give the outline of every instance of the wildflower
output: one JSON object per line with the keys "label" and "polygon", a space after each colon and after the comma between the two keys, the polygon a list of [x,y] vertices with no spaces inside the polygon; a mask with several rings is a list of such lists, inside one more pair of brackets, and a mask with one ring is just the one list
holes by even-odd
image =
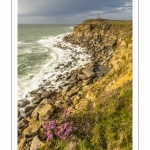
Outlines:
{"label": "wildflower", "polygon": [[66,129],[68,125],[68,122],[64,124],[64,129]]}
{"label": "wildflower", "polygon": [[38,150],[36,149],[42,145],[39,143],[37,144],[36,144],[34,148],[32,149],[34,150]]}
{"label": "wildflower", "polygon": [[66,140],[66,137],[65,136],[61,136],[62,140]]}
{"label": "wildflower", "polygon": [[44,132],[48,139],[52,139],[54,137],[59,137],[63,140],[65,141],[67,138],[68,137],[69,137],[74,140],[76,138],[74,137],[72,132],[78,129],[72,125],[74,125],[74,122],[72,121],[68,121],[68,117],[67,112],[70,112],[68,111],[64,111],[64,115],[65,117],[63,121],[62,122],[58,121],[60,122],[56,122],[56,120],[51,120],[53,121],[47,120],[45,123],[43,127],[46,131],[47,132]]}
{"label": "wildflower", "polygon": [[75,130],[77,130],[77,128],[75,127],[72,128]]}

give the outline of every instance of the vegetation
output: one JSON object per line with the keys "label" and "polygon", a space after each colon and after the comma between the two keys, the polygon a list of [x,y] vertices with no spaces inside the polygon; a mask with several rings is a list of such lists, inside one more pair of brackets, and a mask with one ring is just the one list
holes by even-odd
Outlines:
{"label": "vegetation", "polygon": [[132,82],[128,82],[121,87],[108,93],[102,92],[97,98],[97,104],[95,108],[88,111],[81,111],[69,119],[74,121],[74,125],[77,127],[77,131],[75,133],[76,139],[74,140],[66,139],[68,140],[63,141],[60,139],[54,140],[54,139],[49,142],[42,147],[37,150],[45,150],[45,148],[48,150],[57,150],[64,149],[62,150],[68,149],[69,150],[69,146],[73,148],[71,149],[82,150],[131,150],[132,148]]}

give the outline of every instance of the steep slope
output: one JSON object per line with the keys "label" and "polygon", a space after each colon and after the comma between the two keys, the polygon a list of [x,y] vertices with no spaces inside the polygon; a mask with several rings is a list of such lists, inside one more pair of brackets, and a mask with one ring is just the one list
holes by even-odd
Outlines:
{"label": "steep slope", "polygon": [[[34,141],[38,141],[45,146],[38,148],[42,150],[46,149],[55,150],[63,149],[70,150],[131,150],[132,148],[132,22],[130,21],[97,20],[87,20],[75,27],[73,32],[69,36],[64,37],[64,41],[86,48],[86,53],[91,54],[91,62],[87,64],[84,68],[79,68],[70,72],[66,80],[70,83],[59,92],[44,91],[44,92],[40,94],[35,92],[35,95],[33,99],[33,103],[36,102],[36,106],[33,112],[28,116],[26,125],[22,128],[18,136],[19,150],[24,149],[28,149],[36,144]],[[77,127],[77,131],[74,133],[76,138],[75,140],[68,139],[62,142],[62,140],[58,138],[53,139],[46,143],[46,137],[44,134],[43,124],[47,119],[60,121],[63,116],[62,109],[69,110],[69,120],[74,121],[74,125]],[[21,124],[22,120],[19,123]]]}

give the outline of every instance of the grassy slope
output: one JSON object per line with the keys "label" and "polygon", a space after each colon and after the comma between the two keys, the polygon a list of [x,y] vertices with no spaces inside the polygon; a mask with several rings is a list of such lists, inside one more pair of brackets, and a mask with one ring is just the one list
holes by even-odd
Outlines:
{"label": "grassy slope", "polygon": [[[51,150],[61,150],[59,149],[68,150],[112,150],[132,150],[132,34],[128,37],[124,38],[124,42],[121,43],[116,49],[113,55],[113,57],[110,63],[114,66],[113,68],[105,77],[89,86],[88,91],[90,91],[95,98],[94,99],[95,107],[90,109],[86,111],[79,111],[71,118],[75,123],[79,130],[76,133],[76,141],[72,141],[68,140],[62,143],[59,139],[54,141],[49,142],[43,147],[39,150],[44,150],[45,148]],[[106,23],[111,23],[115,27],[120,29],[121,28],[124,33],[128,28],[132,28],[131,21],[115,21],[105,20]],[[122,33],[118,33],[119,36]]]}

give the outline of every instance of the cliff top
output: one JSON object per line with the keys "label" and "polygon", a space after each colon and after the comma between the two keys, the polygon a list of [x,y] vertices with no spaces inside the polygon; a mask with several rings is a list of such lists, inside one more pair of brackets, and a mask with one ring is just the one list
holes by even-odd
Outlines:
{"label": "cliff top", "polygon": [[87,19],[89,20],[85,20],[83,23],[83,24],[87,24],[91,23],[89,24],[96,23],[102,23],[115,24],[131,24],[132,22],[132,20],[116,20],[102,19]]}

